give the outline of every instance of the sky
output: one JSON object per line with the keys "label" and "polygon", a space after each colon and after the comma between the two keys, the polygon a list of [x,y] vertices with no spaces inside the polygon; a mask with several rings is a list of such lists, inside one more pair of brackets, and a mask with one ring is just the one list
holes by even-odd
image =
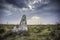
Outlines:
{"label": "sky", "polygon": [[27,19],[27,24],[31,25],[40,24],[53,24],[60,23],[60,7],[59,3],[60,5],[60,0],[0,0],[0,24],[8,24],[6,23],[11,24],[19,24],[21,19],[22,15],[26,15]]}

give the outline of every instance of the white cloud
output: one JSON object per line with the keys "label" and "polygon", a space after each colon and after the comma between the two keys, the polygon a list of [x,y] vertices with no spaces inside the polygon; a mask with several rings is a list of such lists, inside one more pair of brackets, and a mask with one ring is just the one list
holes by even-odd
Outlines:
{"label": "white cloud", "polygon": [[11,4],[6,4],[6,2],[3,6],[5,7],[4,11],[5,15],[9,16],[10,15],[14,15],[12,14],[18,13],[25,14],[29,12],[33,12],[35,8],[36,9],[40,4],[41,0],[31,0],[25,4],[29,7],[25,8],[19,8]]}
{"label": "white cloud", "polygon": [[19,8],[11,4],[4,4],[5,9],[3,9],[4,14],[3,12],[3,14],[7,16],[9,16],[17,13],[17,14],[21,13],[19,14],[27,14],[25,13],[32,11],[28,8]]}
{"label": "white cloud", "polygon": [[[35,9],[41,6],[42,5],[44,5],[40,3],[44,1],[40,0],[31,0],[28,2],[26,2],[26,5],[29,7],[25,8],[19,8],[11,4],[4,3],[6,4],[2,5],[5,7],[4,11],[5,15],[9,16],[10,15],[14,15],[12,14],[18,13],[25,14],[29,12],[30,13],[34,11],[34,9]],[[46,2],[47,2],[47,1],[46,0]]]}
{"label": "white cloud", "polygon": [[41,5],[45,5],[49,3],[49,0],[30,0],[26,3],[29,9],[33,10],[38,9],[36,8],[43,6]]}
{"label": "white cloud", "polygon": [[33,25],[36,24],[40,24],[40,17],[36,16],[31,17],[33,18],[27,19],[27,24]]}
{"label": "white cloud", "polygon": [[12,15],[11,11],[7,10],[2,10],[4,11],[4,15],[7,16],[8,16]]}

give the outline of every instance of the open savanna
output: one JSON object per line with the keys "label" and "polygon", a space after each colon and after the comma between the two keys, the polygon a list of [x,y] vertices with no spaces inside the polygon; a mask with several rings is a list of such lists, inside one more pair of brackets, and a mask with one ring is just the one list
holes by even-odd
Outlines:
{"label": "open savanna", "polygon": [[22,36],[19,34],[14,35],[15,33],[13,35],[8,33],[8,31],[9,31],[14,28],[15,25],[18,29],[19,25],[7,24],[0,24],[0,40],[59,40],[60,38],[60,31],[59,27],[60,29],[60,24],[54,25],[27,25],[28,29],[28,33],[26,35],[22,35]]}

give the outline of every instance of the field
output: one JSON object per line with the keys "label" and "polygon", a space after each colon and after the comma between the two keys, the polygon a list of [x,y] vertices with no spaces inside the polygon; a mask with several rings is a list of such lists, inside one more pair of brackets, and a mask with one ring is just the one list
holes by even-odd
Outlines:
{"label": "field", "polygon": [[24,34],[26,35],[14,34],[16,33],[11,34],[10,30],[13,29],[14,26],[18,27],[18,25],[12,25],[8,24],[10,25],[5,24],[4,26],[4,24],[0,24],[0,40],[59,40],[60,38],[60,24],[58,25],[27,25],[28,27],[28,33]]}

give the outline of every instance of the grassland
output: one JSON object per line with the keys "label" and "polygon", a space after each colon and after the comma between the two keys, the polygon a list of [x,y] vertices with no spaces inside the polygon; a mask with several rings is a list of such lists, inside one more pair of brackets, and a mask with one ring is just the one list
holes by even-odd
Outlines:
{"label": "grassland", "polygon": [[[21,35],[23,36],[19,35],[18,35],[14,33],[13,35],[8,33],[5,33],[11,30],[11,28],[12,30],[14,26],[18,27],[18,25],[6,25],[8,24],[2,25],[1,23],[0,28],[0,40],[59,40],[60,38],[60,28],[59,30],[60,25],[27,25],[29,30],[28,31],[27,35]],[[15,35],[14,36],[14,34],[15,34]],[[5,35],[6,35],[6,36],[5,37]],[[7,37],[7,35],[8,35],[8,36]]]}

